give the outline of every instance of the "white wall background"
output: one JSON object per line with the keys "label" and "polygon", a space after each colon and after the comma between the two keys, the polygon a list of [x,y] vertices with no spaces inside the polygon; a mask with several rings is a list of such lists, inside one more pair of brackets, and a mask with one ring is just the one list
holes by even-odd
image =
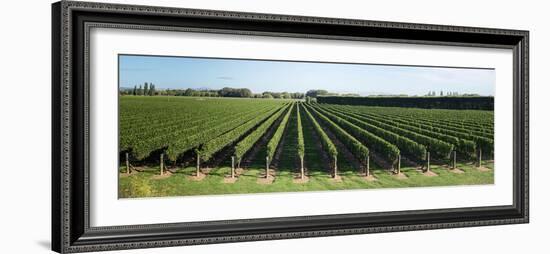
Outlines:
{"label": "white wall background", "polygon": [[[550,203],[547,196],[550,191],[550,175],[545,158],[550,126],[547,113],[550,77],[544,73],[550,66],[550,31],[545,23],[549,22],[548,9],[544,1],[478,1],[474,0],[446,1],[431,0],[400,1],[392,0],[371,2],[344,0],[333,1],[297,0],[257,1],[235,0],[231,1],[215,0],[169,1],[119,0],[114,2],[240,11],[349,18],[501,28],[524,29],[531,31],[531,118],[531,223],[526,225],[515,225],[348,236],[240,243],[127,251],[121,253],[290,253],[301,251],[316,253],[336,253],[344,251],[365,251],[397,253],[476,253],[543,252],[547,247],[545,234],[550,223]],[[0,210],[0,253],[49,253],[50,241],[50,61],[50,1],[26,0],[4,2],[0,17],[1,21],[0,58],[1,67],[0,84],[0,156],[1,162],[0,191],[2,206]]]}

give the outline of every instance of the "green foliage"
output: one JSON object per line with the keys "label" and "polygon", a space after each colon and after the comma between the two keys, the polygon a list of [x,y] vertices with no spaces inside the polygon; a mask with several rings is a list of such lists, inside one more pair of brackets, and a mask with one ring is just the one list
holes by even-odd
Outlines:
{"label": "green foliage", "polygon": [[316,108],[332,119],[336,119],[345,125],[350,124],[354,125],[365,131],[369,132],[395,145],[403,153],[412,157],[417,160],[422,160],[426,158],[426,147],[407,138],[399,135],[365,122],[360,121],[342,114],[336,114],[330,113],[320,108]]}
{"label": "green foliage", "polygon": [[338,154],[336,147],[332,141],[325,132],[320,125],[313,116],[308,110],[307,107],[304,107],[304,110],[319,137],[320,137],[322,146],[328,153],[331,157],[331,159],[337,156]]}
{"label": "green foliage", "polygon": [[218,92],[221,97],[243,97],[247,98],[248,97],[252,97],[252,93],[250,89],[246,88],[236,88],[224,87]]}
{"label": "green foliage", "polygon": [[327,122],[331,120],[337,125],[348,132],[355,137],[359,139],[362,143],[366,144],[369,148],[379,153],[386,159],[394,163],[395,163],[398,158],[400,151],[397,146],[357,126],[341,118],[331,114],[322,114],[318,112],[312,108],[312,111],[316,113],[319,118]]}
{"label": "green foliage", "polygon": [[[221,119],[225,119],[225,117],[221,117],[220,119],[209,119],[202,122],[198,125],[204,128],[198,128],[200,131],[189,136],[182,138],[175,142],[171,142],[166,152],[170,160],[176,160],[178,155],[182,154],[186,151],[201,144],[203,144],[216,137],[230,130],[241,126],[250,119],[254,118],[259,114],[255,113],[243,113],[246,117],[241,117],[238,115],[234,115],[232,119],[229,114],[227,121],[221,121]],[[212,122],[216,122],[218,124],[212,124]]]}
{"label": "green foliage", "polygon": [[147,96],[148,94],[149,96],[149,84],[146,82],[145,81],[143,95]]}
{"label": "green foliage", "polygon": [[295,103],[291,103],[291,105],[287,112],[280,123],[275,132],[269,141],[267,145],[267,155],[270,159],[271,160],[273,158],[277,148],[282,138],[283,134],[288,122],[288,120],[292,111],[294,104]]}
{"label": "green foliage", "polygon": [[[401,144],[402,146],[397,145],[401,151],[408,154],[414,154],[416,159],[423,160],[425,157],[426,148],[430,148],[429,149],[435,157],[448,159],[454,147],[453,145],[436,139],[413,132],[397,127],[394,125],[382,123],[375,120],[369,119],[351,114],[346,114],[339,111],[323,107],[323,109],[329,111],[334,114],[358,126],[395,144]],[[404,139],[400,141],[394,141],[399,139]]]}
{"label": "green foliage", "polygon": [[[457,129],[453,127],[442,124],[432,124],[422,121],[410,119],[404,119],[400,120],[409,124],[420,128],[424,128],[433,132],[457,137],[461,139],[462,148],[471,153],[473,149],[481,147],[485,151],[489,152],[493,152],[494,148],[494,144],[492,139],[487,137],[479,136],[471,133],[470,131]],[[473,147],[471,142],[475,142],[475,148]]]}
{"label": "green foliage", "polygon": [[380,97],[355,97],[333,96],[321,96],[317,99],[319,103],[350,105],[378,106],[379,107],[394,107],[417,108],[442,109],[460,109],[489,110],[494,110],[494,97],[490,96],[462,97],[408,97],[404,96]]}
{"label": "green foliage", "polygon": [[214,154],[221,150],[225,147],[235,142],[242,136],[247,132],[252,129],[272,114],[277,109],[273,109],[263,113],[257,114],[257,116],[251,120],[239,126],[234,129],[206,142],[202,147],[199,152],[202,160],[206,161],[210,159]]}
{"label": "green foliage", "polygon": [[[424,135],[443,140],[456,146],[459,153],[468,157],[475,156],[475,151],[477,147],[481,147],[485,151],[491,153],[494,145],[492,139],[486,136],[492,136],[493,129],[492,126],[493,113],[489,111],[471,110],[435,110],[413,109],[354,106],[345,106],[335,105],[330,108],[337,108],[357,114],[367,118],[379,121],[409,130]],[[483,128],[487,135],[484,137],[480,137],[472,133],[470,128]],[[462,128],[456,128],[456,124],[464,124]],[[453,121],[453,126],[447,123]]]}
{"label": "green foliage", "polygon": [[353,136],[347,132],[341,127],[326,117],[320,114],[314,109],[312,107],[312,111],[320,118],[336,137],[341,142],[345,145],[348,149],[358,160],[363,162],[369,155],[369,149]]}
{"label": "green foliage", "polygon": [[265,121],[259,126],[251,133],[242,140],[235,146],[235,150],[234,155],[239,162],[245,154],[249,151],[271,126],[282,114],[288,106],[279,110]]}
{"label": "green foliage", "polygon": [[169,159],[173,161],[180,155],[209,141],[271,110],[275,111],[283,105],[285,101],[267,101],[260,99],[225,99],[219,98],[199,99],[183,97],[144,97],[122,96],[120,100],[120,118],[119,145],[121,151],[129,151],[133,156],[140,160],[159,150],[166,150]]}
{"label": "green foliage", "polygon": [[127,190],[126,195],[130,197],[147,197],[152,195],[153,191],[151,187],[151,185],[150,180],[146,178],[136,177],[129,177],[128,187]]}
{"label": "green foliage", "polygon": [[324,90],[310,90],[306,92],[305,96],[309,97],[316,98],[320,96],[328,95],[329,93],[328,91]]}
{"label": "green foliage", "polygon": [[[380,154],[382,158],[393,162],[401,152],[412,159],[420,160],[424,158],[426,151],[430,151],[434,158],[446,159],[454,148],[462,158],[473,158],[477,148],[483,149],[483,155],[492,155],[494,148],[494,123],[492,111],[474,110],[459,110],[377,107],[294,102],[291,107],[288,100],[271,100],[247,98],[234,98],[230,99],[216,98],[177,97],[120,96],[119,148],[121,152],[130,152],[132,157],[141,160],[162,151],[167,155],[167,159],[174,161],[193,149],[197,150],[202,160],[207,161],[224,148],[235,148],[234,153],[240,159],[267,131],[278,118],[282,122],[274,128],[274,133],[265,147],[267,155],[272,158],[286,132],[285,130],[296,103],[296,127],[292,126],[292,133],[297,129],[297,135],[292,137],[297,156],[303,157],[305,152],[304,135],[309,135],[302,126],[302,113],[308,126],[312,122],[313,131],[317,132],[324,149],[332,156],[338,155],[337,149],[323,130],[328,130],[359,159],[363,160],[369,149]],[[136,86],[132,89],[127,89],[128,93],[137,95],[145,93],[143,86]],[[147,83],[148,95],[156,95],[154,84]],[[278,93],[278,96],[300,96],[288,93]]]}

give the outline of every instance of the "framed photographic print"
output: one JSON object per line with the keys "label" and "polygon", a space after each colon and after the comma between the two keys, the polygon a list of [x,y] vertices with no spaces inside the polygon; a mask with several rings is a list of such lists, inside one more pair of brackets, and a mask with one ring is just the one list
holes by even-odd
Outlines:
{"label": "framed photographic print", "polygon": [[52,249],[62,253],[355,234],[522,223],[528,223],[528,144],[528,31],[218,11],[130,5],[61,1],[52,5],[52,97]]}

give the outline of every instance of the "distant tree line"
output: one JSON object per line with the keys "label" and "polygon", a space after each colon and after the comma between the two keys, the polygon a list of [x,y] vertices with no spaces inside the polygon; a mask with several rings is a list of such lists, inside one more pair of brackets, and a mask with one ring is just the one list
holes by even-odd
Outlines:
{"label": "distant tree line", "polygon": [[338,96],[338,94],[336,93],[331,93],[326,90],[308,90],[305,95],[307,97],[316,98],[322,96]]}
{"label": "distant tree line", "polygon": [[159,95],[159,93],[156,89],[154,84],[145,82],[143,85],[135,86],[131,89],[128,88],[124,89],[120,88],[120,94],[123,95],[127,95],[146,96],[150,96]]}
{"label": "distant tree line", "polygon": [[[304,94],[303,93],[299,93],[279,92],[272,92],[266,91],[261,94],[262,99],[263,98],[267,98],[284,99],[302,99],[304,98]],[[256,95],[256,96],[260,96],[260,95]]]}
{"label": "distant tree line", "polygon": [[380,106],[382,107],[399,107],[422,108],[458,109],[485,110],[494,110],[494,97],[490,96],[434,96],[436,97],[430,96],[392,97],[376,97],[372,96],[364,97],[323,96],[316,98],[317,103],[348,105]]}
{"label": "distant tree line", "polygon": [[[305,94],[297,92],[293,93],[287,92],[273,92],[267,91],[255,94],[249,88],[237,88],[225,87],[219,90],[209,89],[194,89],[190,88],[184,89],[156,89],[155,84],[146,82],[142,85],[137,85],[132,88],[120,88],[120,95],[149,96],[181,96],[204,97],[224,97],[247,98],[285,99],[304,99],[309,102],[316,102],[318,97],[361,97],[361,95],[353,93],[345,93],[343,94],[333,93],[320,89],[308,90]],[[367,97],[481,97],[477,94],[461,94],[457,92],[447,92],[441,91],[438,93],[435,91],[429,91],[425,96],[410,96],[405,94],[385,95],[371,95]]]}
{"label": "distant tree line", "polygon": [[440,91],[439,94],[435,91],[430,91],[424,96],[432,97],[437,96],[439,95],[440,97],[445,96],[464,97],[476,97],[481,96],[478,94],[461,94],[458,92],[454,92],[446,91],[448,92]]}
{"label": "distant tree line", "polygon": [[184,89],[156,89],[153,83],[146,83],[143,85],[134,86],[134,89],[124,88],[120,88],[120,95],[153,96],[153,95],[162,96],[182,96],[205,97],[224,97],[247,98],[262,98],[285,99],[301,99],[305,98],[304,93],[294,92],[296,93],[282,92],[272,92],[268,91],[258,94],[254,94],[249,88],[237,88],[225,87],[219,90],[205,89],[194,89],[190,88]]}

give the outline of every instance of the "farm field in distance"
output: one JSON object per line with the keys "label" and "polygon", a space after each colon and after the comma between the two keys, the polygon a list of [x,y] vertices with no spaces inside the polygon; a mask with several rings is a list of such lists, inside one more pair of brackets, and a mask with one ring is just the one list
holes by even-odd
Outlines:
{"label": "farm field in distance", "polygon": [[493,146],[494,134],[493,110],[466,110],[384,107],[308,102],[296,99],[226,98],[170,96],[120,96],[119,109],[119,198],[283,192],[412,187],[494,184]]}

